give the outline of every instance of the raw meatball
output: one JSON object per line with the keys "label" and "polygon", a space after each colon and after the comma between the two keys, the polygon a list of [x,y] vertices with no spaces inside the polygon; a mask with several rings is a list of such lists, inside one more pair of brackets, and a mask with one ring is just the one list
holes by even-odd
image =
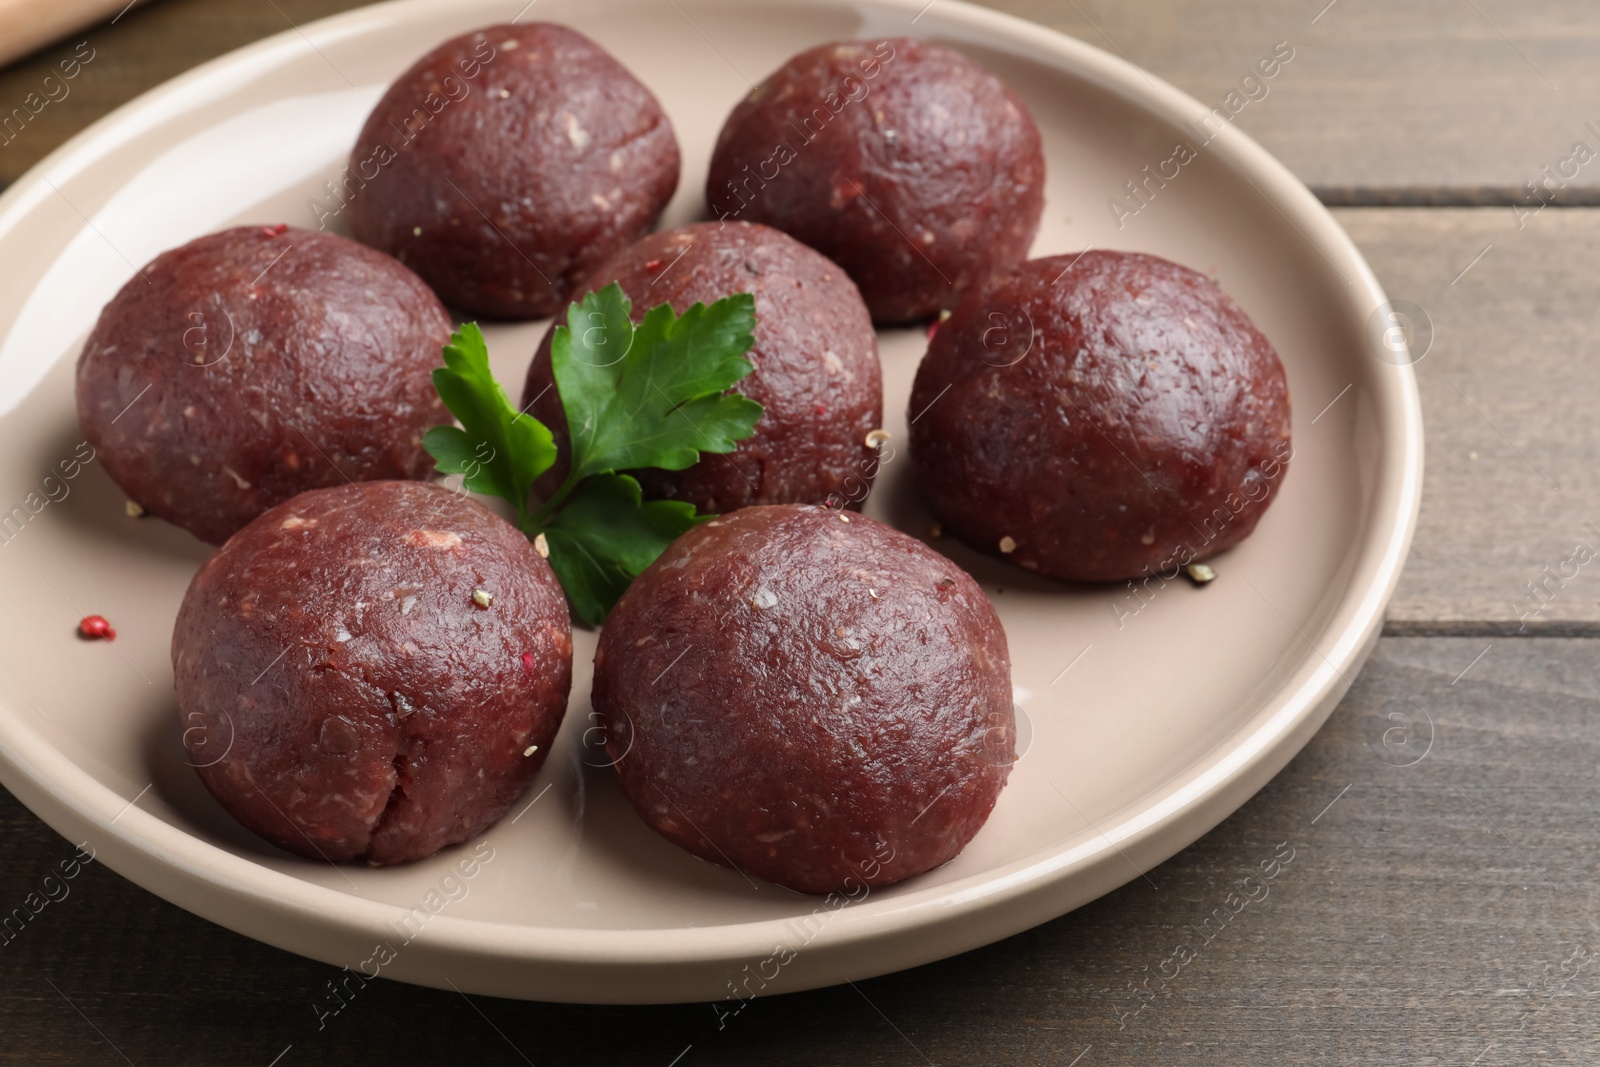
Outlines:
{"label": "raw meatball", "polygon": [[608,618],[596,652],[593,703],[624,792],[648,825],[693,854],[801,891],[815,893],[896,882],[940,865],[959,853],[985,822],[1009,774],[1015,730],[1006,638],[992,606],[970,576],[916,540],[872,520],[827,508],[790,505],[750,508],[704,523],[680,537],[631,587]]}
{"label": "raw meatball", "polygon": [[420,441],[426,429],[451,420],[430,381],[452,327],[444,309],[422,281],[393,259],[340,236],[287,227],[232,228],[163,253],[124,286],[103,311],[77,362],[77,408],[83,431],[114,481],[144,509],[217,544],[265,510],[304,490],[362,480],[427,477],[433,466]]}
{"label": "raw meatball", "polygon": [[[650,308],[668,302],[680,315],[696,302],[707,304],[741,291],[755,296],[757,323],[748,357],[756,369],[734,387],[765,407],[754,433],[729,454],[708,454],[685,471],[635,471],[648,497],[687,500],[703,511],[720,513],[756,504],[833,502],[859,510],[878,467],[877,450],[865,438],[882,424],[882,387],[875,332],[856,288],[837,264],[772,228],[748,223],[704,223],[653,234],[615,255],[598,269],[584,288],[592,292],[616,281],[633,302],[632,319],[639,322]],[[566,472],[567,424],[551,371],[552,326],[530,364],[522,404],[555,433],[563,461],[539,483],[542,493],[553,492]]]}
{"label": "raw meatball", "polygon": [[1156,256],[1097,251],[1028,261],[961,305],[939,329],[918,371],[909,407],[917,489],[944,527],[978,549],[1055,578],[1100,581],[1160,574],[1171,580],[1184,565],[1218,553],[1250,535],[1281,483],[1290,454],[1290,406],[1284,369],[1273,347],[1237,305],[1205,276]]}
{"label": "raw meatball", "polygon": [[715,216],[768,223],[800,239],[840,264],[857,283],[875,321],[894,324],[926,317],[954,305],[963,292],[1026,255],[1039,226],[1043,205],[1044,161],[1039,133],[1023,101],[994,75],[960,53],[910,37],[872,42],[850,41],[820,46],[793,57],[737,105],[721,131],[710,166],[706,196]]}
{"label": "raw meatball", "polygon": [[549,23],[493,26],[449,40],[422,58],[390,87],[367,120],[349,159],[356,188],[346,205],[356,238],[393,254],[418,272],[450,306],[475,315],[538,319],[564,307],[575,285],[608,255],[649,229],[676,189],[681,158],[671,125],[654,96],[608,53],[577,31]]}
{"label": "raw meatball", "polygon": [[207,788],[243,825],[280,847],[314,859],[390,864],[419,859],[479,833],[503,815],[545,760],[563,716],[570,686],[572,649],[566,601],[550,567],[515,528],[470,498],[424,482],[369,482],[305,493],[265,513],[227,542],[202,566],[187,591],[175,626],[172,656],[185,747]]}

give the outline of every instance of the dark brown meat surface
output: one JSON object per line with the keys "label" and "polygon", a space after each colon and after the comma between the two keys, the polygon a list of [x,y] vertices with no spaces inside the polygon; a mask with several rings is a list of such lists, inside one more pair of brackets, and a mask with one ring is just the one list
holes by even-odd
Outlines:
{"label": "dark brown meat surface", "polygon": [[489,27],[445,41],[401,75],[380,99],[353,147],[348,170],[359,184],[346,202],[356,237],[399,258],[423,277],[449,306],[472,315],[516,319],[548,316],[565,306],[573,289],[599,262],[649,229],[676,189],[681,158],[672,126],[654,96],[612,56],[579,32],[549,22]]}
{"label": "dark brown meat surface", "polygon": [[936,867],[959,853],[984,824],[1009,774],[1015,727],[1006,636],[988,599],[968,575],[920,542],[871,519],[830,508],[791,505],[749,508],[714,519],[684,534],[634,583],[607,619],[596,654],[593,700],[623,790],[643,819],[666,838],[701,857],[798,890],[817,893],[893,883]]}
{"label": "dark brown meat surface", "polygon": [[[587,293],[617,282],[633,302],[632,317],[637,323],[651,307],[667,302],[680,315],[696,302],[707,304],[736,293],[754,294],[757,319],[753,347],[746,355],[756,369],[734,388],[764,405],[754,433],[729,454],[706,454],[687,471],[635,471],[648,497],[689,500],[701,511],[719,513],[757,504],[829,502],[858,510],[868,494],[879,463],[878,450],[865,440],[882,423],[882,379],[875,332],[856,288],[840,268],[812,249],[769,227],[737,222],[695,224],[650,235],[609,258],[582,288]],[[550,494],[565,476],[568,453],[567,422],[554,383],[550,355],[554,324],[531,361],[521,403],[554,432],[560,452],[559,464],[540,481],[539,491]]]}
{"label": "dark brown meat surface", "polygon": [[173,633],[172,654],[184,744],[206,787],[241,824],[281,847],[313,859],[391,864],[419,859],[476,835],[503,815],[543,763],[564,715],[571,679],[572,647],[566,601],[551,569],[518,530],[475,501],[433,484],[391,481],[359,483],[302,494],[264,514],[229,540],[200,568],[186,595]]}
{"label": "dark brown meat surface", "polygon": [[160,255],[124,286],[102,312],[77,362],[76,390],[80,424],[111,477],[142,508],[217,544],[264,511],[304,490],[365,480],[426,477],[434,468],[420,441],[427,428],[450,420],[430,381],[452,325],[444,309],[420,279],[390,257],[338,235],[281,227],[249,226],[208,235]]}
{"label": "dark brown meat surface", "polygon": [[911,398],[911,447],[919,493],[947,530],[981,550],[1054,578],[1093,581],[1175,576],[1184,565],[1219,553],[1250,535],[1282,484],[1290,457],[1290,405],[1284,368],[1271,344],[1233,300],[1204,275],[1156,256],[1113,250],[1028,260],[967,301],[940,327],[918,371]]}
{"label": "dark brown meat surface", "polygon": [[1045,170],[1040,134],[1022,99],[992,73],[960,53],[913,37],[825,44],[796,55],[752,90],[731,112],[719,136],[710,166],[706,195],[713,217],[765,223],[790,234],[837,262],[858,285],[875,322],[894,324],[926,318],[954,305],[964,292],[1026,256],[1042,218]]}

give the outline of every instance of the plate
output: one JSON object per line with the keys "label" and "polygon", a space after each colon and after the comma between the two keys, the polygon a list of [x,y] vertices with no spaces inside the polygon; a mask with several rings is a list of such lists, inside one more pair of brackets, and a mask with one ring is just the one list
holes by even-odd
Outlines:
{"label": "plate", "polygon": [[[791,54],[826,40],[911,34],[959,48],[999,74],[1027,99],[1042,131],[1049,164],[1045,219],[1034,255],[1107,247],[1153,252],[1208,272],[1239,301],[1283,355],[1294,403],[1294,462],[1255,536],[1218,559],[1211,586],[1058,587],[939,539],[936,544],[977,576],[999,610],[1012,646],[1023,753],[987,826],[955,861],[895,887],[821,899],[758,883],[680,852],[641,824],[585,742],[592,634],[579,634],[572,706],[549,762],[512,813],[477,840],[401,869],[337,867],[277,852],[242,829],[212,801],[185,760],[171,682],[168,635],[185,587],[208,548],[171,526],[126,517],[123,496],[84,449],[73,409],[72,363],[100,307],[136,269],[162,250],[234,223],[314,224],[360,125],[384,86],[416,57],[452,34],[517,17],[524,1],[412,2],[370,7],[296,29],[211,62],[135,100],[63,146],[0,197],[0,517],[0,781],[59,832],[138,884],[210,920],[295,953],[404,981],[500,996],[586,1002],[731,1000],[858,979],[963,952],[1058,916],[1139,875],[1205,833],[1261,787],[1318,729],[1369,653],[1408,548],[1421,489],[1422,422],[1402,326],[1351,241],[1298,181],[1222,116],[1120,59],[1035,25],[949,0],[674,0],[542,0],[536,17],[570,24],[605,46],[657,93],[677,128],[685,165],[664,227],[699,218],[708,156],[721,121],[742,93]],[[905,407],[924,332],[882,331],[888,429],[900,452],[886,464],[866,511],[919,535],[931,524],[909,491]],[[491,328],[497,374],[515,384],[545,327],[541,322]],[[75,638],[78,618],[103,613],[120,631],[114,645]]]}

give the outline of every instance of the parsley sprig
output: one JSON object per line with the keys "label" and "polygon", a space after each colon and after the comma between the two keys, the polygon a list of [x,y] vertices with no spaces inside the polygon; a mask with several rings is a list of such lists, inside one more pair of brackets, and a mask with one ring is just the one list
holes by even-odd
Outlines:
{"label": "parsley sprig", "polygon": [[435,389],[461,426],[434,426],[422,440],[441,472],[463,474],[466,489],[507,500],[515,508],[518,527],[530,538],[544,537],[551,563],[579,619],[597,625],[636,576],[680,534],[709,517],[683,501],[644,501],[639,483],[625,471],[647,468],[682,470],[697,462],[702,452],[728,453],[753,432],[762,405],[729,389],[754,369],[744,355],[753,343],[754,301],[750,294],[736,294],[707,306],[697,303],[678,317],[666,303],[651,309],[635,327],[629,300],[615,283],[569,306],[566,324],[556,328],[551,354],[554,379],[569,426],[568,474],[557,489],[535,507],[531,499],[533,484],[556,464],[558,452],[550,429],[514,407],[489,370],[487,345],[476,323],[463,324],[443,351],[445,366],[434,370]]}

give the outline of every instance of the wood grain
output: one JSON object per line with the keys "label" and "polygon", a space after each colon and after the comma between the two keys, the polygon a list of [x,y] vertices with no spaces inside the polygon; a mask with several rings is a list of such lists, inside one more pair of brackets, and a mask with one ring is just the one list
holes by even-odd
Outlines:
{"label": "wood grain", "polygon": [[[1393,203],[1444,190],[1476,202],[1511,203],[1527,195],[1522,183],[1542,179],[1544,165],[1557,166],[1578,139],[1600,154],[1600,133],[1585,127],[1591,119],[1600,128],[1600,66],[1593,61],[1600,34],[1600,6],[1580,0],[1213,0],[1203,4],[1172,0],[995,0],[991,5],[1062,31],[1137,63],[1214,108],[1232,91],[1247,101],[1242,80],[1275,42],[1289,41],[1296,55],[1265,87],[1265,97],[1239,106],[1236,122],[1332,203]],[[1563,197],[1593,203],[1600,184],[1600,157],[1576,168]]]}
{"label": "wood grain", "polygon": [[1600,420],[1600,339],[1595,335],[1595,279],[1600,276],[1600,210],[1552,208],[1519,221],[1510,208],[1477,209],[1349,209],[1334,213],[1368,258],[1391,300],[1409,300],[1424,308],[1433,325],[1433,345],[1416,367],[1424,407],[1427,455],[1422,512],[1411,554],[1389,616],[1389,633],[1600,634]]}
{"label": "wood grain", "polygon": [[[977,952],[893,976],[752,1004],[721,1029],[709,1004],[651,1008],[576,1007],[472,998],[379,981],[363,989],[320,1029],[314,1009],[335,971],[208,925],[92,865],[0,952],[0,1063],[121,1063],[108,1041],[134,1064],[267,1064],[291,1045],[279,1067],[325,1063],[611,1064],[656,1067],[712,1065],[1024,1065],[1410,1063],[1501,1065],[1591,1062],[1599,1049],[1593,1005],[1600,992],[1599,946],[1600,893],[1592,813],[1599,805],[1600,640],[1500,639],[1457,680],[1486,644],[1476,639],[1387,638],[1328,725],[1276,780],[1218,828],[1149,875],[1064,918]],[[8,798],[0,800],[0,909],[17,906],[72,849]],[[1241,880],[1293,849],[1270,883]],[[1174,952],[1182,944],[1194,955],[1179,968]]]}

